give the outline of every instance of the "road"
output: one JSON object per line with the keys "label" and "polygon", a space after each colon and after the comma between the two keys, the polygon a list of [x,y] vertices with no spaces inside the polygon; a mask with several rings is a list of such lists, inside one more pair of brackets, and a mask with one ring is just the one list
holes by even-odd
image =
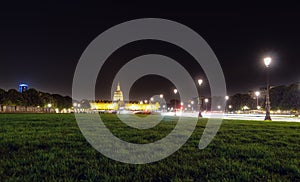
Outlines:
{"label": "road", "polygon": [[[263,122],[265,115],[263,114],[232,114],[214,113],[207,113],[203,112],[202,114],[203,118],[219,118],[237,120],[262,120]],[[300,122],[300,117],[296,117],[293,115],[271,115],[272,121],[277,121],[296,122]],[[191,117],[198,117],[198,113],[194,112],[177,112],[176,115],[178,116]],[[175,114],[174,112],[165,112],[161,114],[167,116],[174,116]]]}

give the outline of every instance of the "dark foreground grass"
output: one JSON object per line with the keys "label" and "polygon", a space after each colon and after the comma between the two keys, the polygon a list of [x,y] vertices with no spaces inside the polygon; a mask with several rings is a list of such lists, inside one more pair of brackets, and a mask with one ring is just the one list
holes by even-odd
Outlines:
{"label": "dark foreground grass", "polygon": [[[129,181],[185,181],[189,180],[200,181],[251,181],[300,181],[300,123],[248,121],[224,121],[217,135],[209,146],[203,150],[198,150],[198,144],[206,123],[205,119],[200,120],[192,136],[182,148],[166,159],[151,164],[141,165],[124,164],[107,158],[92,148],[82,135],[72,114],[63,115],[49,114],[0,114],[0,181],[73,181],[77,180],[98,181],[118,181],[122,180]],[[136,134],[118,121],[114,115],[103,115],[107,125],[114,133],[125,140],[145,143],[166,136],[173,128],[176,123],[172,118],[168,118],[152,130]]]}

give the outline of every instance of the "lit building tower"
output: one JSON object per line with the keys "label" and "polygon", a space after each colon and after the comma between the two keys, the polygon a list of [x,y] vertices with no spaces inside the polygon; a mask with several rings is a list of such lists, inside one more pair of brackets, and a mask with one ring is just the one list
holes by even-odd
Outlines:
{"label": "lit building tower", "polygon": [[120,84],[118,82],[117,86],[117,90],[114,92],[113,101],[119,101],[123,102],[123,94],[120,88]]}
{"label": "lit building tower", "polygon": [[28,84],[22,83],[20,84],[19,85],[19,92],[22,93],[28,90]]}

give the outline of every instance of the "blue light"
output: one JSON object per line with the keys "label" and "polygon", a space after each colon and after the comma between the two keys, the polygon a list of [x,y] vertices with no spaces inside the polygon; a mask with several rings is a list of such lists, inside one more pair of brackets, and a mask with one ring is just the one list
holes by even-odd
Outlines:
{"label": "blue light", "polygon": [[19,91],[20,93],[24,92],[28,90],[28,84],[24,83],[20,83],[22,84],[19,84]]}

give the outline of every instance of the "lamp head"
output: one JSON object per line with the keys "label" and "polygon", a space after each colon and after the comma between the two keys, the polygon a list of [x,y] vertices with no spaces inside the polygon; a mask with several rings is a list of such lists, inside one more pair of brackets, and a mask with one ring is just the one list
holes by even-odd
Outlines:
{"label": "lamp head", "polygon": [[259,91],[256,91],[255,94],[257,97],[261,94],[260,93]]}
{"label": "lamp head", "polygon": [[200,87],[201,86],[203,82],[203,80],[202,79],[198,79],[198,83]]}
{"label": "lamp head", "polygon": [[174,90],[175,95],[178,91],[177,89],[174,89]]}
{"label": "lamp head", "polygon": [[272,61],[271,57],[267,57],[265,58],[264,59],[264,63],[266,67],[270,67],[268,66],[270,65]]}

